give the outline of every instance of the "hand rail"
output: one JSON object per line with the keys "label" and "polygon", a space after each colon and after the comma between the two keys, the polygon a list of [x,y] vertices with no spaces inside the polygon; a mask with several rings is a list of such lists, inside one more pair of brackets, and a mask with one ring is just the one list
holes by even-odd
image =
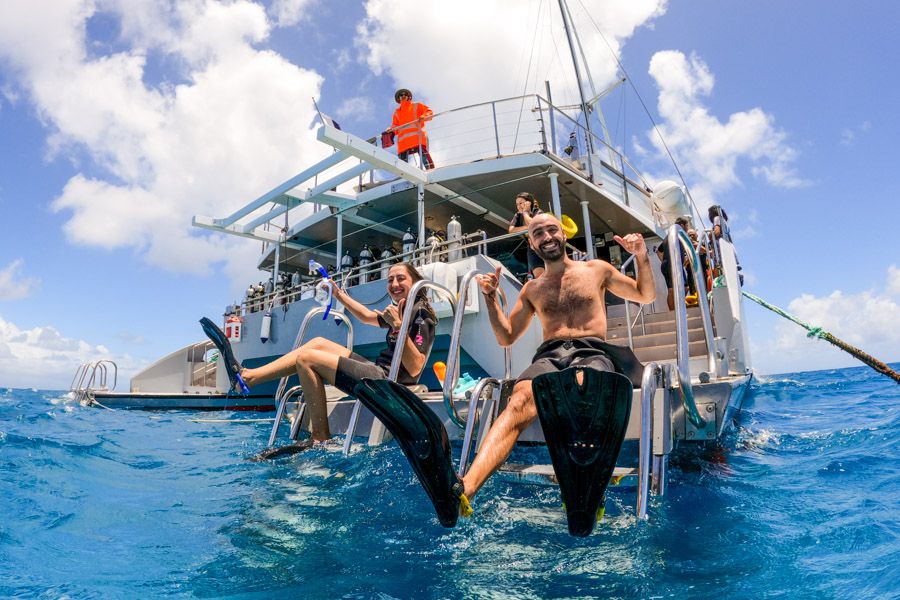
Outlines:
{"label": "hand rail", "polygon": [[[639,455],[638,472],[639,476],[636,509],[636,515],[638,519],[646,519],[649,491],[650,457],[652,450],[652,426],[653,422],[652,407],[654,395],[660,384],[662,371],[658,363],[650,362],[644,368],[641,385],[641,426],[639,442]],[[662,418],[670,418],[667,414]]]}
{"label": "hand rail", "polygon": [[689,343],[687,327],[687,312],[685,302],[685,286],[683,274],[683,262],[678,248],[680,244],[690,260],[693,274],[701,300],[699,304],[702,317],[708,355],[709,374],[717,376],[714,344],[709,307],[705,300],[706,296],[705,282],[700,273],[699,259],[690,239],[680,225],[675,224],[669,227],[667,234],[667,242],[675,301],[677,368],[685,409],[688,418],[694,426],[701,428],[705,426],[706,422],[697,409],[692,389],[690,369]]}
{"label": "hand rail", "polygon": [[[396,382],[402,360],[403,349],[408,331],[415,302],[407,302],[403,314],[400,327],[398,331],[397,348],[394,353],[388,375],[388,379]],[[452,313],[456,315],[457,305],[455,296],[445,287],[430,280],[420,280],[414,284],[406,298],[415,298],[422,289],[429,288],[440,292],[446,296],[450,302]],[[343,445],[343,456],[349,456],[352,440],[362,407],[362,403],[357,399],[354,404],[348,424]],[[429,356],[426,356],[426,363]]]}
{"label": "hand rail", "polygon": [[[269,448],[274,445],[280,423],[284,415],[289,398],[295,393],[300,386],[295,386],[284,392],[290,376],[285,376],[280,379],[274,398],[277,410],[267,445]],[[319,306],[308,311],[301,324],[293,346],[292,351],[298,348],[301,344],[311,321],[313,317],[326,312],[327,307]],[[331,315],[337,320],[341,320],[347,327],[347,348],[352,349],[353,345],[353,326],[348,316],[340,311],[332,311]],[[294,429],[292,425],[292,434]]]}
{"label": "hand rail", "polygon": [[[455,311],[451,339],[448,350],[447,368],[442,388],[444,401],[449,417],[458,427],[465,427],[466,424],[455,407],[452,391],[459,377],[459,354],[461,347],[461,332],[465,311],[465,307],[471,280],[478,275],[484,275],[489,273],[478,269],[472,269],[465,274],[461,281],[458,303],[463,309]],[[504,349],[505,359],[505,379],[509,379],[511,375],[511,351],[507,345]],[[506,310],[507,301],[504,291],[498,286],[499,295],[502,310]]]}
{"label": "hand rail", "polygon": [[[484,388],[490,385],[494,386],[498,391],[501,389],[501,382],[495,378],[490,377],[481,379],[472,391],[469,404],[469,409],[466,421],[458,471],[460,477],[464,476],[468,467],[468,459],[472,443],[473,436],[478,420],[477,402],[482,398]],[[482,408],[482,412],[486,409],[488,400],[486,399]]]}
{"label": "hand rail", "polygon": [[[403,348],[415,305],[415,300],[406,302],[398,335],[397,348],[393,356],[388,377],[391,381],[397,381],[397,378],[402,360]],[[446,296],[450,303],[452,312],[455,317],[457,310],[457,301],[455,295],[447,288],[439,284],[429,280],[420,280],[414,284],[409,293],[407,298],[415,299],[421,290],[427,288],[440,292]],[[426,356],[426,362],[427,363],[428,356]]]}
{"label": "hand rail", "polygon": [[87,369],[90,363],[81,363],[77,368],[74,376],[70,385],[69,392],[72,392],[76,390],[76,380],[79,380],[79,375],[83,375],[83,371]]}
{"label": "hand rail", "polygon": [[[625,298],[625,315],[628,339],[628,347],[633,350],[633,338],[632,329],[634,325],[630,317],[630,301]],[[635,271],[637,276],[639,267],[638,264],[635,260],[635,256],[631,255],[622,265],[620,268],[620,272],[624,274],[626,269],[630,263],[634,262]],[[634,322],[636,322],[638,317],[643,318],[643,314],[644,304],[640,304],[641,308],[639,310]]]}

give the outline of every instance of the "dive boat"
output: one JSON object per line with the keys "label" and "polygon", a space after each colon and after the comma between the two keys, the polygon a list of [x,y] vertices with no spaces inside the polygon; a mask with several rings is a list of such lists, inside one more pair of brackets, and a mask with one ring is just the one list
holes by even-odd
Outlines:
{"label": "dive boat", "polygon": [[[732,423],[752,376],[740,278],[732,242],[706,235],[707,269],[702,268],[696,249],[674,219],[692,213],[684,186],[671,182],[651,183],[597,131],[597,107],[577,106],[575,112],[553,105],[548,83],[546,92],[487,101],[436,113],[427,125],[435,168],[424,170],[418,157],[404,162],[376,136],[367,139],[340,129],[325,117],[316,138],[333,153],[224,217],[194,216],[194,226],[260,241],[265,246],[257,267],[266,274],[267,286],[251,286],[242,303],[224,308],[221,322],[239,361],[249,368],[269,362],[316,336],[332,339],[373,360],[384,346],[382,330],[361,326],[336,305],[326,319],[315,292],[322,273],[309,265],[321,265],[356,301],[379,310],[388,303],[384,279],[391,264],[402,259],[417,264],[439,319],[435,343],[416,392],[443,421],[451,440],[462,441],[461,472],[507,399],[511,380],[528,365],[541,340],[540,324],[534,324],[508,351],[497,345],[474,276],[501,267],[501,289],[509,307],[516,299],[526,275],[524,234],[507,232],[517,193],[528,190],[554,215],[567,215],[577,231],[569,231],[568,250],[574,259],[602,259],[634,277],[635,264],[612,237],[640,232],[647,242],[657,289],[657,301],[639,306],[608,295],[608,342],[630,347],[646,367],[641,387],[636,389],[625,440],[640,440],[640,465],[616,473],[636,476],[661,494],[665,487],[665,460],[675,445],[716,440]],[[277,443],[278,425],[287,417],[294,440],[304,423],[297,378],[256,387],[248,397],[231,393],[228,378],[208,343],[199,342],[177,350],[133,377],[129,393],[115,393],[98,384],[105,367],[82,365],[71,389],[82,401],[110,407],[278,410],[269,444]],[[354,399],[330,388],[328,405],[331,431],[346,436],[346,452],[356,435],[375,445],[386,440],[384,428]],[[700,301],[689,308],[681,269],[672,270],[676,310],[666,308],[666,289],[654,249],[666,238],[672,264],[680,264],[679,246],[688,258]],[[545,467],[510,465],[507,470],[522,478],[553,476]],[[544,438],[537,421],[519,440],[540,443]],[[461,373],[477,384],[464,394],[453,392]],[[440,382],[431,367],[438,361],[447,363],[446,380]],[[715,284],[707,291],[707,271],[713,271]],[[646,485],[642,483],[643,508],[646,512]]]}

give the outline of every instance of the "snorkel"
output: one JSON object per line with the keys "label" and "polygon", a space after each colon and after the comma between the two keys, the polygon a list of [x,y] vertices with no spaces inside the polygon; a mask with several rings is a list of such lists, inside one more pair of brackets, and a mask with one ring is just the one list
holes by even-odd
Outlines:
{"label": "snorkel", "polygon": [[[316,298],[321,304],[326,305],[326,309],[321,320],[326,320],[333,306],[333,290],[332,286],[325,282],[326,279],[331,279],[326,269],[321,264],[316,261],[311,259],[309,262],[309,273],[312,275],[317,273],[323,277],[323,281],[316,286]],[[327,297],[319,299],[320,293],[319,289],[327,288]],[[324,290],[321,295],[324,295]]]}

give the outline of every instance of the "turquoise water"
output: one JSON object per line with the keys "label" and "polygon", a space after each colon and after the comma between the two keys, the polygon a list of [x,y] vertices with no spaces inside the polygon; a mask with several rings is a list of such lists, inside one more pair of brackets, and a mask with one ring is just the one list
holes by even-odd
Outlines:
{"label": "turquoise water", "polygon": [[722,447],[677,459],[667,496],[652,500],[649,522],[637,524],[631,516],[634,489],[612,491],[606,521],[586,540],[568,536],[556,489],[494,479],[475,500],[476,515],[453,530],[442,529],[396,445],[359,449],[348,459],[335,450],[318,449],[276,461],[255,464],[244,459],[265,446],[269,423],[222,424],[190,421],[199,418],[247,418],[246,414],[120,411],[85,408],[67,403],[58,392],[0,389],[0,596],[57,598],[211,597],[408,598],[482,597],[753,598],[900,598],[900,385],[863,367],[771,377],[754,384],[737,428]]}

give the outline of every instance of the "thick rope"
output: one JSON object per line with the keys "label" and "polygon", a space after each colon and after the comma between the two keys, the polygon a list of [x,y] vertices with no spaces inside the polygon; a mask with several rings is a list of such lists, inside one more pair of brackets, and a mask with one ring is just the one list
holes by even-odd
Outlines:
{"label": "thick rope", "polygon": [[801,320],[779,308],[748,292],[742,291],[743,295],[749,299],[799,325],[807,330],[810,338],[815,337],[826,341],[850,354],[878,372],[891,378],[900,385],[900,373],[892,369],[882,362],[861,350],[847,343],[821,328],[813,326]]}

